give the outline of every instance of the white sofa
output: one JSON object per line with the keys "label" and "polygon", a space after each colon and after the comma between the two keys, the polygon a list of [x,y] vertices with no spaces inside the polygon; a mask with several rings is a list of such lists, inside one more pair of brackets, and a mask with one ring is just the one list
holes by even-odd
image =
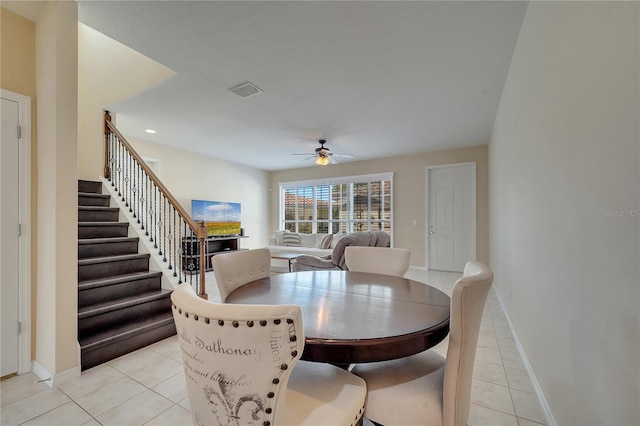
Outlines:
{"label": "white sofa", "polygon": [[[323,256],[332,254],[333,249],[338,240],[347,234],[343,233],[332,234],[330,245],[326,248],[322,248],[322,243],[328,234],[320,234],[290,233],[286,231],[275,231],[270,239],[267,247],[273,255],[284,253],[290,253],[307,254],[317,256]],[[298,234],[300,238],[300,246],[292,245],[284,245],[284,234]]]}

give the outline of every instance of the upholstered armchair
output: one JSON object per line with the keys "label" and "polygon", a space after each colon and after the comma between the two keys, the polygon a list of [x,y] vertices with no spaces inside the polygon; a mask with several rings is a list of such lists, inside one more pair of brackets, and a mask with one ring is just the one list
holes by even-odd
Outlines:
{"label": "upholstered armchair", "polygon": [[328,364],[300,360],[305,345],[301,308],[295,305],[239,305],[213,302],[199,298],[187,283],[182,283],[171,295],[173,313],[182,355],[190,407],[194,425],[244,426],[248,425],[294,426],[361,425],[366,394],[366,383],[360,378],[338,367]]}
{"label": "upholstered armchair", "polygon": [[311,255],[299,255],[292,264],[292,271],[327,270],[327,269],[344,270],[348,270],[345,259],[345,248],[349,246],[390,247],[390,236],[387,232],[381,231],[363,231],[348,234],[339,240],[334,247],[332,254],[320,257]]}

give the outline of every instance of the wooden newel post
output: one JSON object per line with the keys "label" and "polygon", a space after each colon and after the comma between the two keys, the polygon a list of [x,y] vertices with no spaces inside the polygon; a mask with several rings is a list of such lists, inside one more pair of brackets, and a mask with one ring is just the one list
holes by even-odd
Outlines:
{"label": "wooden newel post", "polygon": [[208,299],[208,296],[206,292],[205,275],[206,250],[205,249],[206,239],[208,235],[208,231],[203,220],[197,224],[199,224],[198,233],[199,255],[199,275],[200,279],[199,286],[198,296],[204,299]]}
{"label": "wooden newel post", "polygon": [[104,153],[104,168],[103,175],[105,178],[110,180],[111,176],[110,177],[109,158],[109,140],[110,130],[106,122],[111,122],[111,116],[109,112],[105,110],[104,115],[104,132],[105,136]]}

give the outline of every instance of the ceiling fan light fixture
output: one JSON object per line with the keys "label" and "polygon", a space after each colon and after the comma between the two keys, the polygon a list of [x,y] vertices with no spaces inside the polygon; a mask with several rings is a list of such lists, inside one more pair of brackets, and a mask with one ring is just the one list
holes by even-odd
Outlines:
{"label": "ceiling fan light fixture", "polygon": [[324,166],[330,164],[330,161],[328,157],[326,156],[318,156],[318,157],[315,161],[316,164]]}
{"label": "ceiling fan light fixture", "polygon": [[317,147],[313,153],[295,153],[291,155],[302,155],[307,156],[306,160],[313,158],[315,158],[314,162],[318,165],[325,166],[331,164],[338,164],[338,162],[335,158],[335,156],[343,156],[349,158],[354,158],[353,154],[348,154],[332,153],[329,148],[324,146],[326,140],[322,139],[318,141],[320,143],[320,147]]}

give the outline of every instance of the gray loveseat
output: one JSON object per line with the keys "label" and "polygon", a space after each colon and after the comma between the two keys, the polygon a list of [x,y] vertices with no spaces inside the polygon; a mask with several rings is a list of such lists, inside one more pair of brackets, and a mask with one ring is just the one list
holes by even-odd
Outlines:
{"label": "gray loveseat", "polygon": [[348,270],[345,262],[344,253],[345,248],[351,245],[377,247],[390,247],[390,235],[383,231],[364,231],[362,232],[356,232],[348,234],[337,242],[331,254],[323,256],[316,256],[303,254],[297,257],[292,264],[292,271],[305,271],[334,269],[335,270]]}

